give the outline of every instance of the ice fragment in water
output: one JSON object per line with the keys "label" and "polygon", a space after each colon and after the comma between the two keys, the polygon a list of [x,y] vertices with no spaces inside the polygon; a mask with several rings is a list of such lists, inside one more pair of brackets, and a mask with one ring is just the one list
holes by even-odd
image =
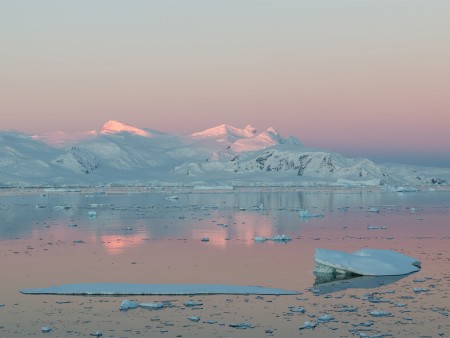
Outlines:
{"label": "ice fragment in water", "polygon": [[138,307],[138,303],[134,301],[124,300],[120,305],[119,309],[123,311],[126,311],[130,309],[136,309]]}
{"label": "ice fragment in water", "polygon": [[303,326],[299,328],[300,330],[307,329],[314,329],[317,325],[317,323],[313,322],[305,321]]}
{"label": "ice fragment in water", "polygon": [[384,317],[392,315],[390,314],[392,313],[380,310],[374,310],[369,313],[369,314],[374,317]]}
{"label": "ice fragment in water", "polygon": [[42,326],[41,328],[41,332],[44,333],[49,333],[53,330],[52,327],[46,326]]}
{"label": "ice fragment in water", "polygon": [[200,241],[205,242],[209,242],[209,238],[207,237],[205,237],[200,239],[202,240]]}
{"label": "ice fragment in water", "polygon": [[257,242],[263,242],[267,241],[267,238],[259,236],[258,236],[254,238],[254,241]]}
{"label": "ice fragment in water", "polygon": [[90,336],[98,337],[102,337],[103,335],[101,331],[97,331],[95,332],[90,334]]}
{"label": "ice fragment in water", "polygon": [[336,310],[336,312],[357,312],[358,308],[354,307],[344,307],[344,308]]}
{"label": "ice fragment in water", "polygon": [[187,318],[189,320],[194,322],[198,322],[200,321],[200,317],[198,316],[191,316]]}
{"label": "ice fragment in water", "polygon": [[293,308],[289,310],[292,312],[303,313],[301,314],[305,313],[305,309],[302,307],[298,307],[300,308]]}
{"label": "ice fragment in water", "polygon": [[430,290],[427,288],[423,288],[415,287],[414,289],[413,287],[413,292],[418,293],[424,292],[428,292]]}
{"label": "ice fragment in water", "polygon": [[369,321],[365,322],[356,324],[352,324],[352,326],[356,327],[358,326],[369,327],[373,325],[375,323],[371,321]]}
{"label": "ice fragment in water", "polygon": [[168,306],[168,304],[164,302],[153,302],[151,303],[139,303],[138,306],[142,308],[149,309],[155,309],[155,310],[164,308]]}
{"label": "ice fragment in water", "polygon": [[308,209],[304,209],[299,211],[299,216],[303,218],[316,218],[323,217],[323,215],[321,214],[311,214]]}
{"label": "ice fragment in water", "polygon": [[320,323],[326,323],[334,320],[335,318],[326,314],[324,315],[323,315],[318,318],[317,317],[317,322]]}
{"label": "ice fragment in water", "polygon": [[96,211],[91,210],[89,211],[88,212],[88,216],[91,218],[95,218],[97,215]]}
{"label": "ice fragment in water", "polygon": [[202,306],[203,304],[203,303],[192,301],[188,301],[184,303],[184,306],[189,307]]}
{"label": "ice fragment in water", "polygon": [[283,234],[281,235],[277,235],[272,238],[272,241],[279,242],[285,242],[290,241],[293,239],[291,238],[290,237]]}
{"label": "ice fragment in water", "polygon": [[252,324],[247,322],[240,322],[242,323],[237,323],[229,324],[230,327],[238,329],[242,329],[253,328]]}

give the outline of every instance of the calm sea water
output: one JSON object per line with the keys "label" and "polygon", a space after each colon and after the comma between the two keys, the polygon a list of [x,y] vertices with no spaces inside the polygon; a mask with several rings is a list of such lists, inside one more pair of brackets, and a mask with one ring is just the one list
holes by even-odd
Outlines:
{"label": "calm sea water", "polygon": [[[207,337],[290,337],[298,335],[323,337],[350,336],[356,334],[353,324],[373,320],[375,324],[362,333],[389,334],[397,337],[450,334],[448,320],[448,301],[450,285],[450,192],[419,192],[411,193],[279,191],[265,192],[246,191],[220,192],[91,192],[4,191],[0,195],[0,266],[2,273],[0,337],[16,337],[39,334],[41,325],[52,324],[57,336],[85,336],[99,329],[111,337],[158,336]],[[186,322],[187,313],[180,297],[169,299],[175,306],[156,314],[137,310],[127,315],[117,310],[122,299],[75,297],[63,300],[50,296],[26,296],[19,293],[22,288],[45,287],[56,284],[83,282],[162,283],[214,283],[269,286],[297,290],[304,294],[299,297],[254,298],[226,296],[202,297],[203,307],[196,312],[203,319],[198,323]],[[365,247],[390,249],[405,253],[422,261],[422,271],[410,276],[314,286],[314,250],[319,247],[350,252]],[[313,331],[298,330],[306,322],[326,313],[337,318],[330,324],[322,324]],[[293,239],[287,242],[255,242],[254,237],[272,238],[277,235],[285,235]],[[254,328],[242,331],[229,327],[230,322],[251,322]],[[384,309],[393,315],[380,319],[371,317],[370,310]],[[323,217],[305,218],[298,214],[302,209]],[[382,301],[373,303],[366,300],[368,294],[377,294]],[[306,313],[292,313],[290,308],[306,307]],[[353,314],[340,311],[353,306],[359,310]],[[414,293],[412,288],[420,286],[429,291]],[[311,294],[312,288],[321,288],[320,294]],[[155,301],[150,297],[139,301]]]}
{"label": "calm sea water", "polygon": [[[0,194],[0,240],[25,239],[50,233],[55,238],[81,238],[96,236],[117,236],[124,239],[133,237],[157,239],[199,239],[208,236],[212,245],[225,246],[227,240],[241,240],[253,245],[254,236],[270,237],[278,234],[285,234],[293,238],[314,233],[320,234],[344,227],[354,234],[365,232],[368,226],[386,227],[384,234],[398,233],[407,226],[408,232],[415,228],[418,236],[446,230],[450,207],[450,192],[385,193],[317,192],[241,192],[219,193],[190,193],[44,193]],[[310,214],[321,214],[322,218],[304,218],[299,216],[299,210],[309,210]],[[434,222],[435,218],[444,222]]]}

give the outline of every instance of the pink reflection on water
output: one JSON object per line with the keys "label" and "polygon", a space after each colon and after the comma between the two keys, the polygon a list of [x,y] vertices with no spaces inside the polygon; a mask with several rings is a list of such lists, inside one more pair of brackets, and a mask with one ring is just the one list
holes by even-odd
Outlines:
{"label": "pink reflection on water", "polygon": [[221,217],[217,218],[215,224],[211,224],[208,228],[194,228],[190,230],[190,237],[199,240],[203,238],[208,238],[210,245],[220,248],[225,248],[230,240],[238,240],[250,247],[255,243],[254,238],[258,236],[269,238],[274,237],[272,220],[269,215],[263,215],[256,213],[248,213],[236,212],[232,218]]}
{"label": "pink reflection on water", "polygon": [[269,215],[261,215],[258,213],[236,213],[236,223],[237,225],[235,231],[236,238],[245,241],[247,246],[251,246],[255,243],[254,238],[258,236],[268,238],[272,238],[274,234],[273,231],[273,222]]}
{"label": "pink reflection on water", "polygon": [[135,247],[143,244],[148,238],[147,232],[135,234],[114,235],[110,235],[94,236],[95,240],[99,240],[102,244],[108,254],[112,255],[116,255],[122,253],[127,249],[131,247]]}

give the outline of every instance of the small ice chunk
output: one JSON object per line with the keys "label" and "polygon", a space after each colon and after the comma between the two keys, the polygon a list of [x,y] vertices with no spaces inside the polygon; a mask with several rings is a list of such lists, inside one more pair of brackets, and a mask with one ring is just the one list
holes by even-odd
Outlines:
{"label": "small ice chunk", "polygon": [[200,317],[198,316],[191,316],[187,318],[189,320],[194,322],[198,322],[200,321]]}
{"label": "small ice chunk", "polygon": [[209,242],[209,238],[208,237],[204,237],[200,239],[202,240],[200,241],[205,242]]}
{"label": "small ice chunk", "polygon": [[380,310],[374,310],[369,313],[369,314],[374,317],[382,317],[391,316],[391,313],[389,312],[384,311]]}
{"label": "small ice chunk", "polygon": [[361,326],[366,327],[370,327],[375,323],[371,321],[368,321],[366,322],[356,324],[352,324],[353,327]]}
{"label": "small ice chunk", "polygon": [[414,289],[413,287],[413,292],[418,293],[424,292],[428,292],[429,290],[430,289],[426,288],[415,287]]}
{"label": "small ice chunk", "polygon": [[150,303],[139,303],[138,306],[142,308],[153,310],[161,309],[167,307],[167,303],[163,302],[152,302]]}
{"label": "small ice chunk", "polygon": [[299,216],[302,217],[309,217],[309,210],[305,209],[303,209],[299,211]]}
{"label": "small ice chunk", "polygon": [[229,328],[230,327],[238,329],[246,329],[255,327],[250,323],[246,322],[240,322],[242,323],[237,323],[229,324]]}
{"label": "small ice chunk", "polygon": [[292,312],[303,313],[301,314],[305,313],[305,309],[302,307],[298,307],[300,308],[293,308],[289,310]]}
{"label": "small ice chunk", "polygon": [[299,211],[299,216],[303,218],[319,218],[324,216],[321,214],[311,214],[308,209],[303,209]]}
{"label": "small ice chunk", "polygon": [[380,211],[378,207],[369,207],[368,211],[374,213],[379,213]]}
{"label": "small ice chunk", "polygon": [[260,236],[256,236],[254,239],[255,242],[263,242],[267,241],[267,238]]}
{"label": "small ice chunk", "polygon": [[358,308],[354,307],[346,307],[336,310],[336,312],[357,312]]}
{"label": "small ice chunk", "polygon": [[303,326],[299,328],[300,330],[307,329],[314,329],[317,325],[317,323],[315,322],[305,321]]}
{"label": "small ice chunk", "polygon": [[184,303],[184,306],[188,307],[192,307],[201,306],[203,305],[203,303],[194,301],[188,301]]}
{"label": "small ice chunk", "polygon": [[49,333],[53,330],[52,327],[46,326],[42,326],[41,328],[41,332],[44,333]]}
{"label": "small ice chunk", "polygon": [[286,235],[282,234],[281,235],[277,235],[272,238],[272,241],[279,242],[285,242],[290,241],[293,239],[290,237]]}
{"label": "small ice chunk", "polygon": [[335,320],[335,318],[326,314],[324,315],[323,315],[318,318],[317,317],[317,322],[320,323],[327,323],[331,321]]}
{"label": "small ice chunk", "polygon": [[97,215],[96,211],[92,210],[89,210],[88,212],[88,216],[91,218],[95,218]]}
{"label": "small ice chunk", "polygon": [[138,308],[138,303],[134,301],[124,300],[120,305],[119,309],[122,311],[126,311],[130,309],[134,309]]}
{"label": "small ice chunk", "polygon": [[102,337],[103,335],[104,334],[100,331],[96,331],[92,333],[91,332],[90,336],[98,337]]}

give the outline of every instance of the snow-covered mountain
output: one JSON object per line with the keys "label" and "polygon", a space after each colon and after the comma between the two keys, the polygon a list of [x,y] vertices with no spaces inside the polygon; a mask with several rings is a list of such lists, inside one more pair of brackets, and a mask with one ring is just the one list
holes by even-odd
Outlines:
{"label": "snow-covered mountain", "polygon": [[138,128],[128,125],[125,124],[116,120],[111,120],[104,124],[100,131],[101,134],[114,134],[121,133],[125,132],[141,136],[148,137],[152,137],[151,133],[143,129]]}
{"label": "snow-covered mountain", "polygon": [[385,167],[363,158],[346,158],[336,153],[309,149],[303,146],[298,139],[291,137],[283,138],[273,127],[261,132],[249,125],[242,129],[226,125],[222,125],[188,135],[172,135],[145,128],[138,128],[113,120],[107,122],[97,131],[70,134],[64,133],[54,133],[41,136],[32,136],[10,132],[0,132],[0,186],[73,185],[107,185],[112,184],[133,185],[181,184],[186,186],[197,185],[292,185],[296,186],[315,185],[386,185],[390,186],[413,185],[447,185],[450,178],[450,170],[438,168]]}

